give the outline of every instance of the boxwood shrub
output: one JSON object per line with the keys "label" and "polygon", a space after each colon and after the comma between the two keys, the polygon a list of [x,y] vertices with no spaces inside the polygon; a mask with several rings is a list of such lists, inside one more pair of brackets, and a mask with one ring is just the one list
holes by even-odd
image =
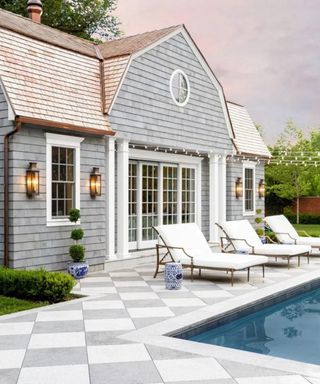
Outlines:
{"label": "boxwood shrub", "polygon": [[16,270],[5,268],[0,268],[0,294],[6,296],[37,301],[47,301],[50,303],[56,303],[64,300],[70,293],[76,283],[74,279],[67,274],[58,272],[48,272],[44,270]]}

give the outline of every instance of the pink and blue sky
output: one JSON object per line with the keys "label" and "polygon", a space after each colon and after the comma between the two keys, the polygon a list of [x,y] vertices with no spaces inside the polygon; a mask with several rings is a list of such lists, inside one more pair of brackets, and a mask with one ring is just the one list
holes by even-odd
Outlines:
{"label": "pink and blue sky", "polygon": [[224,88],[227,99],[245,105],[255,122],[262,125],[267,143],[273,143],[284,127],[287,120],[291,118],[296,124],[307,132],[310,128],[320,130],[320,0],[118,0],[118,9],[116,13],[122,22],[121,28],[125,36],[184,23],[214,71]]}

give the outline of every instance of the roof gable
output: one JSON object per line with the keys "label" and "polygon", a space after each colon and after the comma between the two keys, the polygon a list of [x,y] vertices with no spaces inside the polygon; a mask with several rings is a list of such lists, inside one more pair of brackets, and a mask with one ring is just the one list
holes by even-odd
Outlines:
{"label": "roof gable", "polygon": [[257,129],[248,112],[245,107],[231,102],[227,102],[227,104],[232,124],[234,130],[235,136],[234,142],[239,153],[253,155],[258,155],[264,157],[270,157],[271,155],[267,147]]}

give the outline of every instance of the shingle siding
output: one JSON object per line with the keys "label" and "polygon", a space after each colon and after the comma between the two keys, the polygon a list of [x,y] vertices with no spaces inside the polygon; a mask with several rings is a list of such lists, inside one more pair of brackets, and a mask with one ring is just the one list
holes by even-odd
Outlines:
{"label": "shingle siding", "polygon": [[3,207],[4,201],[4,137],[8,132],[12,131],[14,127],[12,122],[8,120],[8,106],[2,90],[0,86],[0,265],[4,264],[3,263],[4,247],[4,205]]}
{"label": "shingle siding", "polygon": [[[10,187],[10,254],[12,266],[16,268],[27,268],[44,267],[48,270],[64,270],[69,260],[68,249],[72,242],[70,235],[73,226],[53,227],[47,227],[46,222],[46,145],[45,130],[32,126],[24,126],[19,133],[14,136],[11,145],[13,156],[10,162],[10,167],[13,183]],[[105,183],[105,138],[87,136],[82,143],[80,152],[81,160],[81,226],[85,232],[83,243],[86,248],[86,257],[90,265],[103,265],[105,258],[105,193],[104,189]],[[36,162],[40,172],[40,195],[30,199],[26,197],[25,188],[25,171],[30,161]],[[102,175],[102,196],[92,200],[89,193],[89,176],[93,167],[99,167]]]}
{"label": "shingle siding", "polygon": [[[110,115],[110,122],[119,137],[128,138],[133,141],[159,145],[205,151],[214,150],[221,152],[225,150],[231,150],[231,143],[218,92],[197,58],[182,35],[178,34],[133,60],[127,73]],[[170,77],[175,69],[182,69],[189,77],[191,94],[188,104],[184,107],[177,106],[171,98],[170,89]]]}

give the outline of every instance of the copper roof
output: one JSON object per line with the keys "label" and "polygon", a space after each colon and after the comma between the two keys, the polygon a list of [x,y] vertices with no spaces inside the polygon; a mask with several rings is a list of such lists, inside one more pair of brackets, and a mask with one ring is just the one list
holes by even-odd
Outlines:
{"label": "copper roof", "polygon": [[108,41],[99,45],[99,48],[104,58],[110,58],[116,56],[130,55],[143,49],[149,46],[171,33],[181,28],[179,24],[178,26],[173,26],[166,28],[136,35]]}

